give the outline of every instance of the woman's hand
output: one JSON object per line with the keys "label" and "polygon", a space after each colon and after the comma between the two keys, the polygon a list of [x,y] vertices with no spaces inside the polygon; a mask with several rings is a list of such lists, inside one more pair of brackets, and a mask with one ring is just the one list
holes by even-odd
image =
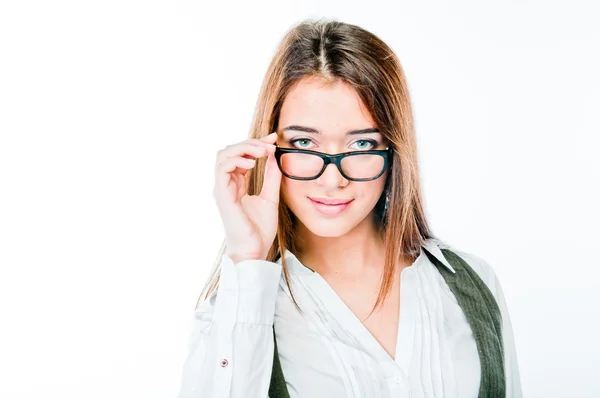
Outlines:
{"label": "woman's hand", "polygon": [[[278,167],[274,154],[277,137],[276,132],[260,139],[252,139],[227,146],[218,152],[216,161],[215,174],[215,182],[213,194],[224,225],[227,243],[226,254],[230,256],[235,263],[248,259],[266,259],[269,250],[276,236],[278,221],[279,193],[282,174]],[[265,171],[263,186],[259,195],[248,195],[246,189],[246,175],[249,169],[254,167],[257,159],[268,155]]]}

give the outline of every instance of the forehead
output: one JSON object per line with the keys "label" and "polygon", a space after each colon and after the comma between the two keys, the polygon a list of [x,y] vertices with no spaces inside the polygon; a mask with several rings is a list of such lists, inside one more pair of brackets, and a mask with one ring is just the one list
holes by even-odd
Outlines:
{"label": "forehead", "polygon": [[317,78],[306,78],[299,81],[289,92],[285,98],[280,112],[278,130],[280,131],[287,126],[298,125],[310,127],[318,130],[325,136],[343,136],[346,131],[360,129],[376,127],[369,111],[363,103],[358,94],[350,84],[340,81],[326,84]]}

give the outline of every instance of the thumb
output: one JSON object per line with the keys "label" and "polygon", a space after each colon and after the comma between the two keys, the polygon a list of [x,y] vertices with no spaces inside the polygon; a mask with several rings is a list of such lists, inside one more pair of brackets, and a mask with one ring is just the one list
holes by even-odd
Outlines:
{"label": "thumb", "polygon": [[263,180],[263,185],[259,196],[274,203],[279,203],[279,194],[282,174],[277,164],[277,161],[273,153],[268,156],[265,168],[265,172]]}

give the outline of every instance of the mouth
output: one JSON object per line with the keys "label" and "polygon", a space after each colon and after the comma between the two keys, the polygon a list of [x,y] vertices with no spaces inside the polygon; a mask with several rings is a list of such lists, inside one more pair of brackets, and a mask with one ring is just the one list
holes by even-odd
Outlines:
{"label": "mouth", "polygon": [[341,205],[349,203],[354,199],[343,199],[331,198],[307,197],[311,200],[318,203],[328,205]]}
{"label": "mouth", "polygon": [[310,201],[318,212],[325,215],[335,215],[339,214],[349,207],[349,206],[353,201],[353,199],[349,200],[345,199],[333,199],[317,198],[313,198],[309,197]]}

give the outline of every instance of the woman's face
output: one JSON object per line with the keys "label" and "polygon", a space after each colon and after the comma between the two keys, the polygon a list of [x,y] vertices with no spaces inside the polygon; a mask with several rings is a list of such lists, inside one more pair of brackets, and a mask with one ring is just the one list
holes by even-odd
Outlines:
{"label": "woman's face", "polygon": [[[371,116],[358,95],[350,85],[341,81],[328,85],[315,78],[307,78],[298,82],[287,95],[281,109],[277,131],[279,136],[277,143],[279,147],[307,149],[329,154],[364,150],[385,149],[387,144],[381,133],[375,132],[356,134],[347,134],[348,132],[376,127]],[[321,176],[317,179],[305,181],[295,180],[283,176],[281,189],[284,200],[300,222],[315,235],[325,237],[335,237],[344,235],[362,223],[373,223],[374,208],[383,191],[388,171],[375,180],[358,182],[345,179],[334,164],[329,164]],[[310,198],[338,199],[351,202],[340,211],[340,206],[325,206],[314,203]],[[316,130],[319,133],[301,131],[290,126],[300,126]],[[287,163],[295,167],[297,163]]]}

